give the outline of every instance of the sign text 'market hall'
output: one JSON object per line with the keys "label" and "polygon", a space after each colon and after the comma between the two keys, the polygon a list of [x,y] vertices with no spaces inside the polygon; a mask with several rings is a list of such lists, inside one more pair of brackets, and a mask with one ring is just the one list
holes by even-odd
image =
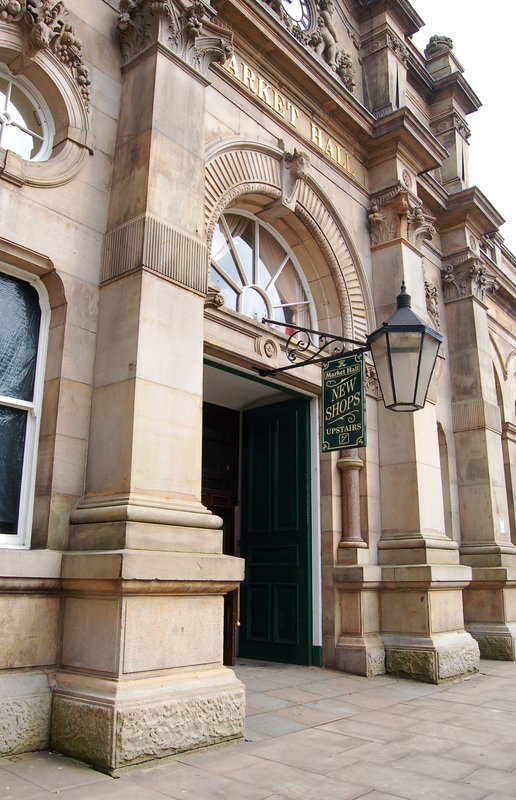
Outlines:
{"label": "sign text 'market hall'", "polygon": [[356,178],[355,168],[353,168],[351,155],[340,145],[322,128],[315,123],[291,101],[254,69],[241,59],[234,55],[224,65],[224,69],[236,80],[263,103],[271,109],[280,117],[286,121],[300,134],[311,141],[315,145],[329,158],[336,163],[349,174]]}

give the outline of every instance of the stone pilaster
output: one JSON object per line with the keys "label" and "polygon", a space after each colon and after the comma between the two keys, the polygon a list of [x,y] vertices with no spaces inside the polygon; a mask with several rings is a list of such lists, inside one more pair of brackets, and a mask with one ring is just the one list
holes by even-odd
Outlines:
{"label": "stone pilaster", "polygon": [[[461,592],[472,576],[470,569],[459,564],[458,546],[445,535],[444,513],[435,404],[427,400],[425,408],[413,413],[394,413],[379,405],[379,455],[382,502],[382,532],[378,547],[378,561],[382,568],[381,619],[387,671],[435,682],[475,671],[478,666],[478,647],[464,628]],[[413,310],[423,319],[427,319],[427,296],[420,248],[422,241],[433,236],[433,220],[425,212],[420,201],[400,186],[374,197],[370,213],[375,301],[378,325],[394,312],[394,296],[403,279],[413,299]]]}
{"label": "stone pilaster", "polygon": [[68,553],[63,558],[63,606],[59,663],[53,686],[52,743],[55,748],[73,757],[84,758],[112,774],[124,766],[243,736],[244,689],[232,671],[222,666],[223,594],[235,588],[243,577],[243,561],[222,555],[221,521],[201,504],[203,310],[209,264],[203,235],[204,181],[204,144],[202,126],[207,67],[214,60],[223,60],[231,50],[230,37],[213,23],[214,11],[204,3],[145,2],[120,4],[119,31],[124,59],[121,109],[104,254],[85,495],[72,516]]}
{"label": "stone pilaster", "polygon": [[453,409],[453,422],[457,465],[461,528],[461,562],[473,566],[473,581],[464,594],[464,605],[467,628],[477,640],[483,656],[515,659],[516,589],[513,573],[516,566],[516,548],[511,540],[501,423],[494,378],[485,294],[497,291],[497,284],[475,252],[467,248],[457,253],[450,254],[445,262],[443,276],[445,293]]}

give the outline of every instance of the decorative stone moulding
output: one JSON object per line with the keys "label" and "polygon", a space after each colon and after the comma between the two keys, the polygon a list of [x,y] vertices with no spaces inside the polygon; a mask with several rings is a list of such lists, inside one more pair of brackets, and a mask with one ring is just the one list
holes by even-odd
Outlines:
{"label": "decorative stone moulding", "polygon": [[430,240],[436,231],[433,225],[435,218],[426,213],[423,209],[422,201],[409,192],[402,184],[397,184],[386,192],[372,197],[369,215],[372,247],[378,245],[401,238],[409,242],[419,249],[424,240]]}
{"label": "decorative stone moulding", "polygon": [[439,292],[437,287],[425,280],[425,291],[427,312],[433,324],[434,330],[441,331],[439,304]]}
{"label": "decorative stone moulding", "polygon": [[13,152],[0,149],[0,177],[18,185],[53,187],[67,182],[77,175],[87,158],[93,151],[89,117],[91,80],[83,58],[82,43],[66,20],[67,12],[62,2],[47,0],[0,0],[0,60],[7,65],[13,75],[23,77],[39,91],[48,106],[55,129],[52,154],[47,161],[28,161]]}
{"label": "decorative stone moulding", "polygon": [[294,213],[305,225],[318,244],[330,269],[342,311],[344,331],[342,335],[365,340],[367,333],[367,316],[364,289],[360,281],[357,265],[358,258],[351,248],[350,240],[345,234],[337,213],[311,177],[306,162],[299,153],[287,154],[280,148],[275,148],[260,142],[238,142],[234,139],[218,144],[207,156],[205,221],[206,239],[209,252],[215,227],[222,211],[238,198],[253,193],[265,195],[280,203],[285,194],[285,165],[290,160],[294,169],[296,200]]}
{"label": "decorative stone moulding", "polygon": [[375,34],[373,39],[365,43],[362,49],[362,54],[363,58],[373,55],[383,49],[388,47],[403,64],[407,64],[409,57],[409,53],[403,42],[391,31],[386,29]]}
{"label": "decorative stone moulding", "polygon": [[444,292],[445,302],[462,297],[473,296],[484,302],[486,293],[495,293],[499,287],[496,277],[488,272],[487,268],[475,252],[468,247],[446,259],[442,272],[442,277]]}
{"label": "decorative stone moulding", "polygon": [[84,64],[81,41],[75,34],[71,25],[66,22],[67,11],[63,2],[54,2],[54,0],[0,0],[0,21],[20,24],[25,32],[22,60],[31,60],[38,51],[48,49],[55,55],[57,59],[69,68],[78,86],[86,107],[90,104],[90,80],[88,71]]}
{"label": "decorative stone moulding", "polygon": [[339,76],[344,86],[351,92],[355,85],[355,77],[356,71],[350,53],[339,46],[337,34],[332,20],[334,8],[333,0],[313,0],[309,1],[312,19],[312,24],[305,30],[293,21],[285,11],[282,0],[264,0],[268,5],[277,13],[283,24],[300,43],[311,48],[320,59],[334,72]]}
{"label": "decorative stone moulding", "polygon": [[117,24],[123,58],[127,62],[152,43],[160,43],[201,74],[205,76],[211,63],[223,63],[231,56],[233,49],[231,31],[212,22],[216,14],[209,4],[198,0],[120,0],[120,11]]}

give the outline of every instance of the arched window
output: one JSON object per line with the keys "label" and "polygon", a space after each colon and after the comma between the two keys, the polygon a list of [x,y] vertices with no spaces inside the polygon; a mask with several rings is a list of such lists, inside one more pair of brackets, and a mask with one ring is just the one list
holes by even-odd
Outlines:
{"label": "arched window", "polygon": [[13,151],[26,160],[33,161],[45,161],[51,156],[54,131],[50,112],[36,89],[23,79],[15,79],[4,65],[0,65],[0,148]]}
{"label": "arched window", "polygon": [[308,285],[294,253],[272,227],[244,211],[233,210],[222,213],[214,233],[212,251],[211,280],[219,286],[227,307],[258,320],[265,317],[289,324],[294,324],[306,327],[315,327],[315,312]]}
{"label": "arched window", "polygon": [[0,544],[10,546],[27,546],[30,541],[30,530],[32,514],[36,455],[36,446],[42,397],[43,369],[46,347],[48,323],[48,302],[43,290],[34,288],[40,282],[22,279],[19,272],[10,273],[0,272],[0,306],[2,310],[2,324],[0,328]]}

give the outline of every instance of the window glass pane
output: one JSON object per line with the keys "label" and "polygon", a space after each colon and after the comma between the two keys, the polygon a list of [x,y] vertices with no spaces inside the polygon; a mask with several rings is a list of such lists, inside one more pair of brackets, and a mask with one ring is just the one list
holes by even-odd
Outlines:
{"label": "window glass pane", "polygon": [[40,311],[38,294],[30,284],[8,275],[0,274],[0,307],[2,311],[2,323],[0,327],[0,395],[31,401],[33,397],[33,393],[40,320]]}
{"label": "window glass pane", "polygon": [[25,129],[42,137],[43,131],[40,117],[38,112],[33,103],[14,83],[11,88],[11,100],[7,109],[11,116],[12,122]]}
{"label": "window glass pane", "polygon": [[17,534],[18,514],[26,425],[27,412],[0,406],[0,533],[7,534]]}
{"label": "window glass pane", "polygon": [[6,110],[7,106],[7,101],[8,81],[0,75],[0,111]]}
{"label": "window glass pane", "polygon": [[[219,267],[225,272],[228,277],[234,281],[237,286],[242,286],[242,281],[238,269],[223,231],[218,225],[214,234],[212,250],[212,257]],[[217,284],[220,281],[216,280]]]}
{"label": "window glass pane", "polygon": [[237,294],[233,289],[216,270],[215,268],[212,268],[210,274],[210,280],[214,283],[218,285],[223,296],[225,305],[232,310],[237,310]]}
{"label": "window glass pane", "polygon": [[252,288],[247,288],[244,292],[243,301],[241,311],[243,314],[256,320],[260,320],[264,317],[269,317],[269,311],[265,301],[259,292]]}
{"label": "window glass pane", "polygon": [[259,264],[260,270],[258,285],[265,288],[270,281],[276,274],[284,261],[286,257],[285,250],[263,227],[260,231],[260,244],[259,248],[260,254],[260,260]]}
{"label": "window glass pane", "polygon": [[242,267],[244,272],[245,283],[253,283],[257,281],[253,277],[253,259],[254,237],[254,222],[246,217],[230,214],[226,214],[225,218],[231,234],[234,246],[238,255]]}
{"label": "window glass pane", "polygon": [[41,141],[35,139],[32,135],[21,130],[11,123],[3,126],[2,136],[0,144],[6,150],[10,150],[16,153],[26,160],[29,160],[35,156],[41,147]]}

